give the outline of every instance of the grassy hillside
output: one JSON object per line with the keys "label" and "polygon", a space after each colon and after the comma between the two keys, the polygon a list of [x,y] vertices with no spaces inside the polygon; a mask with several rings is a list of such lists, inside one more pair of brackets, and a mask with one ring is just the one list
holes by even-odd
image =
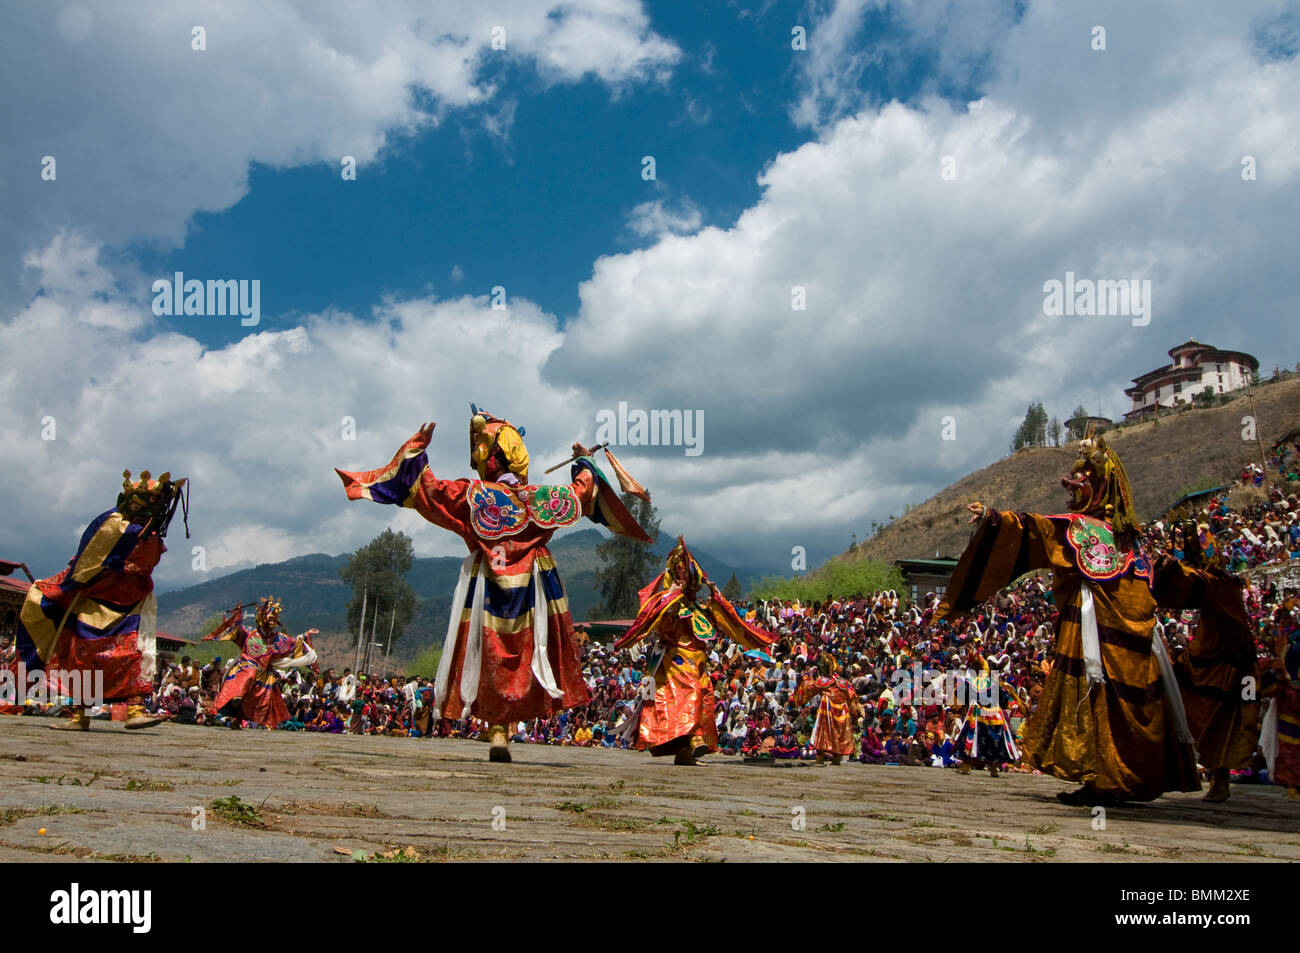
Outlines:
{"label": "grassy hillside", "polygon": [[[1044,513],[1065,512],[1068,496],[1059,481],[1077,455],[1073,447],[1025,449],[956,482],[901,517],[853,551],[837,559],[894,559],[960,555],[970,535],[964,504],[975,499],[995,508]],[[1231,482],[1247,462],[1259,460],[1258,444],[1242,440],[1243,419],[1251,410],[1243,395],[1226,405],[1204,410],[1189,410],[1108,432],[1105,438],[1121,457],[1131,483],[1140,520],[1150,519],[1186,492]],[[1300,379],[1288,379],[1254,389],[1258,432],[1266,447],[1288,430],[1300,426]]]}

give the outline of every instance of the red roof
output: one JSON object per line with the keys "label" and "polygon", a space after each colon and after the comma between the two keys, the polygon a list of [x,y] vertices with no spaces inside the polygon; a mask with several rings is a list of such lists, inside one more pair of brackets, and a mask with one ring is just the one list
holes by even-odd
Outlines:
{"label": "red roof", "polygon": [[[156,632],[156,639],[189,645],[199,645],[200,643],[196,641],[177,636],[171,635],[160,630]],[[216,644],[214,640],[214,645]]]}
{"label": "red roof", "polygon": [[16,579],[5,576],[0,576],[0,590],[11,591],[25,594],[30,588],[32,584],[24,579]]}

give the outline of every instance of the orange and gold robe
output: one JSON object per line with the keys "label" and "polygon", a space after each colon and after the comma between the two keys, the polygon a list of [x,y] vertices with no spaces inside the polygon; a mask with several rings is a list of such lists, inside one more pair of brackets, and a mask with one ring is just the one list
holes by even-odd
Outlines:
{"label": "orange and gold robe", "polygon": [[1243,581],[1228,573],[1193,569],[1172,560],[1157,569],[1153,590],[1157,605],[1170,609],[1200,609],[1200,624],[1185,653],[1175,666],[1200,762],[1209,769],[1241,770],[1249,766],[1260,735],[1260,673],[1251,624],[1245,611],[1242,595]]}
{"label": "orange and gold robe", "polygon": [[657,630],[663,655],[654,673],[654,694],[652,704],[643,708],[638,728],[637,747],[657,755],[673,753],[675,742],[682,738],[690,740],[694,748],[705,747],[711,752],[717,749],[716,712],[713,680],[709,672],[709,644],[695,636],[690,618],[673,618],[663,621]]}
{"label": "orange and gold robe", "polygon": [[585,516],[619,534],[650,542],[589,456],[573,463],[570,484],[517,487],[478,479],[440,480],[430,470],[425,449],[430,435],[422,431],[406,442],[387,467],[362,473],[339,472],[349,498],[410,507],[434,524],[461,536],[469,550],[453,598],[448,630],[436,679],[434,708],[442,718],[455,719],[471,716],[491,724],[546,718],[557,711],[587,704],[591,697],[583,678],[567,596],[547,544],[556,530],[577,523]]}
{"label": "orange and gold robe", "polygon": [[817,752],[845,755],[851,755],[855,750],[853,726],[855,717],[861,715],[861,706],[850,683],[840,676],[832,675],[805,679],[795,691],[791,701],[800,706],[806,704],[815,696],[820,695],[818,710],[810,743]]}
{"label": "orange and gold robe", "polygon": [[650,636],[659,642],[650,657],[660,656],[653,673],[654,695],[641,703],[636,746],[657,756],[674,753],[686,741],[694,750],[702,747],[711,752],[717,749],[716,714],[713,681],[709,671],[710,644],[718,633],[750,649],[762,648],[775,640],[773,635],[742,619],[728,600],[713,593],[704,604],[686,601],[679,586],[662,589],[663,575],[640,591],[641,608],[631,627],[615,644],[622,649]]}
{"label": "orange and gold robe", "polygon": [[1120,550],[1108,523],[1075,513],[1055,516],[988,510],[957,565],[939,609],[940,618],[978,606],[1025,572],[1047,568],[1053,569],[1055,603],[1059,612],[1056,637],[1043,690],[1024,730],[1023,745],[1029,765],[1067,781],[1091,784],[1098,791],[1126,800],[1150,800],[1169,790],[1194,791],[1200,788],[1190,734],[1182,714],[1181,697],[1162,642],[1155,639],[1155,603],[1150,589],[1151,567],[1141,552]]}

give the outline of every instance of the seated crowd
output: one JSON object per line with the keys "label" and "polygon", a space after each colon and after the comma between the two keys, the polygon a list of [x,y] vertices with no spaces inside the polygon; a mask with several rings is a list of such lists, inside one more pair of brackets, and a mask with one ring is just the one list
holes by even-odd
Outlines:
{"label": "seated crowd", "polygon": [[[796,705],[795,692],[804,679],[816,676],[819,656],[830,653],[864,705],[858,758],[862,763],[937,767],[954,763],[953,742],[966,712],[935,685],[986,660],[998,662],[1003,687],[1000,702],[1017,736],[1037,700],[1048,668],[1056,621],[1049,572],[1021,580],[966,616],[962,628],[934,618],[940,597],[934,593],[912,604],[891,590],[805,604],[762,599],[736,604],[740,612],[778,636],[769,653],[743,652],[735,645],[720,645],[711,655],[719,749],[727,754],[756,758],[809,759],[816,707]],[[432,718],[433,684],[427,677],[375,676],[292,670],[280,684],[290,716],[278,729],[407,737],[477,737],[483,726],[471,718],[454,721]],[[584,674],[592,697],[585,707],[510,726],[513,742],[627,748],[636,740],[620,730],[648,681],[644,655],[585,642],[580,648]],[[1241,573],[1300,559],[1300,500],[1274,490],[1267,499],[1233,512],[1222,497],[1210,497],[1195,515],[1202,528],[1211,531],[1230,568]],[[148,707],[181,724],[229,725],[229,720],[209,714],[225,670],[219,656],[202,666],[186,656],[177,663],[163,664]],[[1256,629],[1258,655],[1271,658],[1281,638],[1300,638],[1300,591],[1263,573],[1243,590],[1247,611]],[[1181,531],[1156,521],[1144,528],[1143,545],[1147,553],[1179,552]],[[1195,612],[1159,615],[1176,656],[1197,626]],[[13,664],[12,640],[0,644],[0,665]],[[42,714],[41,706],[28,706],[24,714]]]}

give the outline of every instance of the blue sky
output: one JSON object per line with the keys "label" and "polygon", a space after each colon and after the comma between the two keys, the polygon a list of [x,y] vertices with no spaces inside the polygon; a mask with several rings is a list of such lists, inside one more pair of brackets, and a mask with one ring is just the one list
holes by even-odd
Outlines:
{"label": "blue sky", "polygon": [[[788,570],[796,546],[814,566],[884,519],[999,457],[1031,401],[1062,417],[1080,402],[1122,415],[1125,386],[1188,336],[1256,354],[1267,369],[1300,358],[1289,285],[1300,196],[1300,16],[1295,0],[1067,4],[965,0],[666,3],[652,0],[375,0],[365,8],[308,0],[205,0],[184,4],[83,1],[7,9],[0,73],[6,88],[42,92],[0,101],[0,252],[0,430],[8,484],[24,488],[24,507],[0,524],[0,554],[53,573],[67,560],[86,521],[113,503],[122,468],[170,470],[193,479],[192,525],[207,566],[175,553],[158,570],[164,589],[300,553],[350,551],[389,525],[412,534],[420,555],[454,555],[461,543],[406,514],[345,503],[331,469],[378,467],[423,420],[438,420],[430,461],[439,474],[462,477],[468,402],[524,424],[535,460],[556,460],[615,406],[701,413],[704,452],[687,456],[681,446],[624,446],[619,458],[653,491],[666,527],[732,563]],[[251,329],[228,317],[154,317],[150,285],[178,270],[189,278],[260,280],[263,321]],[[1152,281],[1153,320],[1139,328],[1122,316],[1064,319],[1043,313],[1043,284],[1066,275]],[[340,180],[343,155],[358,157],[357,181]],[[496,312],[487,295],[504,285],[510,307]],[[643,155],[656,157],[656,182],[641,179]],[[490,49],[494,27],[506,27],[506,52]],[[806,30],[807,50],[791,49],[793,27]],[[55,180],[39,175],[46,156],[58,160]]]}
{"label": "blue sky", "polygon": [[[301,314],[336,308],[364,315],[380,296],[485,294],[498,283],[565,320],[578,309],[578,288],[599,256],[651,243],[628,228],[628,215],[641,201],[692,202],[706,224],[728,226],[759,198],[758,172],[776,156],[816,137],[816,130],[799,127],[789,113],[801,82],[791,50],[791,23],[799,22],[803,3],[771,3],[760,16],[740,16],[736,6],[646,3],[650,28],[679,47],[683,55],[669,82],[615,90],[596,79],[545,87],[525,65],[485,52],[479,78],[507,90],[514,116],[504,137],[484,127],[483,117],[499,111],[496,103],[449,117],[438,126],[398,140],[352,182],[342,182],[337,162],[282,169],[252,164],[247,195],[229,210],[195,215],[183,245],[169,250],[135,248],[144,269],[165,276],[198,260],[215,275],[261,275],[264,319],[270,327],[291,325]],[[933,51],[900,48],[898,54],[862,72],[855,83],[866,101],[907,100],[937,81],[945,94],[962,103],[978,96],[979,69],[959,81],[936,75]],[[887,48],[908,38],[887,8],[866,15],[854,37]],[[224,344],[242,332],[229,325],[203,324],[194,333],[207,345]],[[643,181],[641,159],[648,154],[657,159],[656,181]]]}

